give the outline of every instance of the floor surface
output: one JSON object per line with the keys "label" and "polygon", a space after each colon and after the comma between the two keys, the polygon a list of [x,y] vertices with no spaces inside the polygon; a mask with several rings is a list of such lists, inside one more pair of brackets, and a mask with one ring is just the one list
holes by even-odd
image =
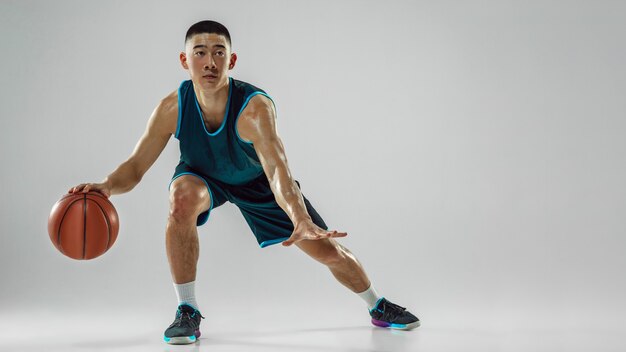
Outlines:
{"label": "floor surface", "polygon": [[438,352],[459,351],[467,352],[512,351],[554,352],[559,351],[592,351],[597,352],[626,350],[626,344],[618,331],[556,330],[529,329],[512,331],[502,331],[474,328],[462,328],[430,327],[426,324],[412,331],[397,331],[378,328],[366,324],[350,326],[307,321],[305,325],[280,322],[248,321],[245,327],[232,323],[218,325],[216,321],[203,321],[201,338],[195,344],[179,346],[166,345],[162,340],[162,331],[156,326],[167,325],[169,321],[159,324],[151,317],[131,312],[125,315],[113,317],[100,314],[96,317],[88,318],[88,314],[61,317],[58,313],[43,313],[39,314],[2,314],[2,324],[0,332],[0,351],[40,352],[121,351],[137,352],[150,351],[204,351],[211,352],[234,351],[258,352],[273,351],[331,352],[418,351]]}

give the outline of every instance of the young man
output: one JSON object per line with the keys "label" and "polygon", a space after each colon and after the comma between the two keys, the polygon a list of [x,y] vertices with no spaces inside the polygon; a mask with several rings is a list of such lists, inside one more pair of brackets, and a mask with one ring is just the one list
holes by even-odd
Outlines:
{"label": "young man", "polygon": [[320,216],[299,190],[299,183],[292,178],[283,145],[276,131],[274,103],[263,90],[228,76],[228,71],[234,68],[237,58],[236,54],[231,52],[231,41],[228,29],[215,21],[202,21],[190,27],[185,38],[185,52],[180,53],[180,62],[191,78],[162,100],[153,112],[146,129],[130,157],[100,183],[85,183],[72,188],[68,192],[98,191],[107,196],[127,192],[135,187],[163,150],[172,134],[180,141],[181,157],[170,184],[170,211],[166,231],[166,246],[170,267],[179,304],[174,321],[165,331],[164,340],[171,344],[193,343],[200,335],[199,325],[202,317],[195,296],[194,287],[199,249],[197,228],[208,220],[211,210],[229,201],[238,206],[261,247],[279,243],[285,246],[295,245],[312,257],[328,267],[337,280],[362,298],[368,304],[373,325],[408,330],[420,326],[420,320],[405,309],[379,296],[371,284],[361,265],[351,252],[332,238],[347,236],[346,232],[330,231]]}

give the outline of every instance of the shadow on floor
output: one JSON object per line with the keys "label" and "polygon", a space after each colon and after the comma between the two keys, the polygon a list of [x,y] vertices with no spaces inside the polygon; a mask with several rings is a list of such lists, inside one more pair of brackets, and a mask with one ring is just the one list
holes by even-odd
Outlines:
{"label": "shadow on floor", "polygon": [[273,331],[236,331],[205,333],[195,344],[185,345],[168,345],[157,336],[148,336],[144,334],[133,337],[127,335],[116,339],[116,336],[110,336],[105,340],[86,339],[72,344],[70,350],[75,349],[101,351],[152,351],[156,349],[166,352],[178,352],[182,351],[199,352],[203,351],[212,352],[225,350],[230,351],[296,351],[312,352],[316,351],[333,352],[396,352],[409,351],[411,341],[415,342],[417,337],[414,332],[397,331],[367,326],[355,326],[351,327],[314,328],[306,329],[281,329]]}

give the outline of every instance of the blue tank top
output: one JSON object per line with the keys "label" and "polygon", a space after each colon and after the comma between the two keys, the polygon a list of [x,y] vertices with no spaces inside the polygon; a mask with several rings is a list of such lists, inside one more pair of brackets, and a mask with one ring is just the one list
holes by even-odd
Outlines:
{"label": "blue tank top", "polygon": [[175,136],[179,141],[181,155],[180,160],[201,174],[218,180],[226,184],[239,185],[247,183],[262,175],[264,171],[251,142],[246,142],[240,138],[236,126],[239,116],[253,96],[260,94],[266,96],[271,99],[264,91],[248,83],[229,78],[229,93],[223,121],[220,127],[212,133],[207,130],[203,118],[193,87],[192,81],[188,80],[182,82],[178,90],[178,123]]}

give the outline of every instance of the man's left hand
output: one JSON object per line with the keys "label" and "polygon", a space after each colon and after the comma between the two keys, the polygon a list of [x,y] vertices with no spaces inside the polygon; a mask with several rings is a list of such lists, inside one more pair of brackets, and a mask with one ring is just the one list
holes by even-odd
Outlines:
{"label": "man's left hand", "polygon": [[303,240],[316,240],[329,238],[344,237],[348,236],[346,232],[339,232],[335,230],[331,231],[324,230],[312,222],[313,221],[307,220],[309,221],[303,221],[297,224],[289,239],[282,242],[282,246],[290,246],[293,244]]}

